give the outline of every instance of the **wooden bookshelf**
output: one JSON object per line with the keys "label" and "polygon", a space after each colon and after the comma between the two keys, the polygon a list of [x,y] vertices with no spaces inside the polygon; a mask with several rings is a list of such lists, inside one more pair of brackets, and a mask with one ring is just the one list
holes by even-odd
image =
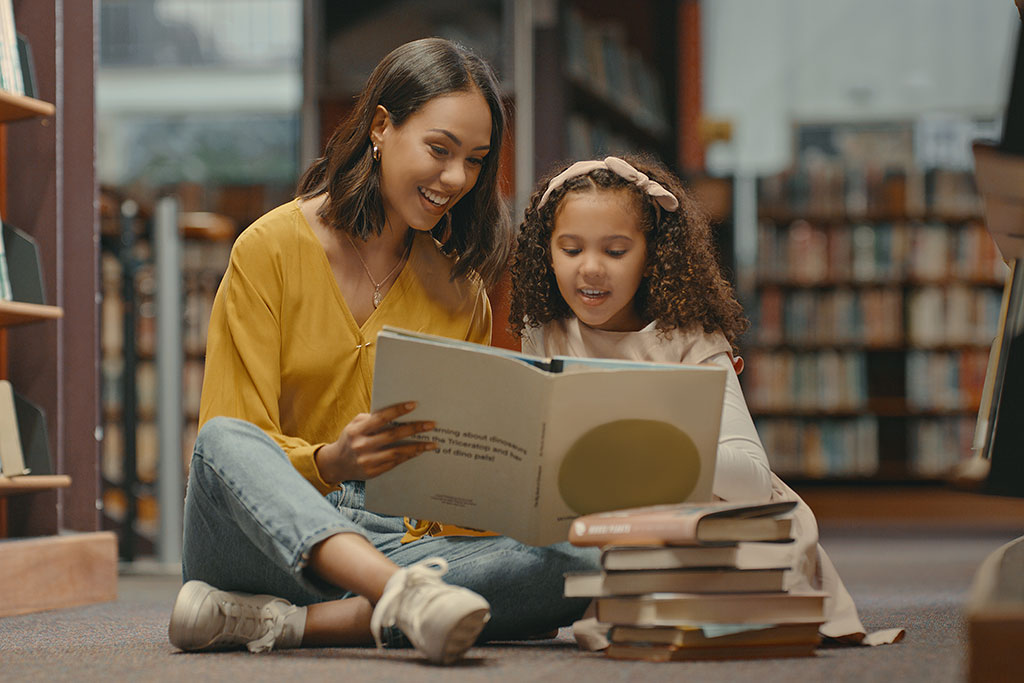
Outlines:
{"label": "wooden bookshelf", "polygon": [[96,422],[98,394],[95,255],[98,250],[95,173],[95,13],[91,3],[14,2],[14,24],[32,45],[39,99],[0,91],[0,211],[3,220],[17,226],[36,241],[48,299],[61,306],[0,301],[0,376],[46,412],[54,475],[0,477],[0,576],[14,579],[0,583],[0,617],[112,600],[116,597],[117,573],[116,535],[99,530]]}
{"label": "wooden bookshelf", "polygon": [[0,475],[0,539],[6,538],[8,534],[8,497],[20,494],[35,493],[69,487],[71,483],[70,475],[28,475],[16,477],[7,477]]}
{"label": "wooden bookshelf", "polygon": [[676,68],[678,59],[677,10],[674,3],[634,3],[629,5],[611,0],[564,0],[555,4],[558,21],[535,32],[536,103],[535,136],[537,174],[545,173],[555,162],[627,152],[650,152],[671,167],[677,165],[677,129],[671,124],[675,119]]}
{"label": "wooden bookshelf", "polygon": [[0,583],[0,617],[18,615],[47,610],[68,608],[115,600],[117,596],[116,549],[116,535],[111,532],[97,532],[24,539],[0,540],[0,576],[18,578]]}
{"label": "wooden bookshelf", "polygon": [[56,306],[35,304],[12,301],[0,301],[0,328],[47,320],[63,318],[63,310]]}
{"label": "wooden bookshelf", "polygon": [[[71,483],[71,477],[66,475],[30,475],[15,477],[7,477],[0,475],[0,498],[15,495],[69,487]],[[4,536],[0,532],[0,537]]]}
{"label": "wooden bookshelf", "polygon": [[788,170],[760,179],[758,191],[758,252],[753,277],[742,294],[753,327],[741,342],[748,369],[741,378],[750,408],[774,465],[784,477],[937,479],[968,455],[1007,270],[984,227],[979,200],[970,173],[953,169],[920,169],[913,153],[911,122],[843,123],[795,125],[795,164]]}
{"label": "wooden bookshelf", "polygon": [[0,90],[0,121],[8,122],[37,117],[45,117],[54,115],[56,111],[55,105],[41,100]]}

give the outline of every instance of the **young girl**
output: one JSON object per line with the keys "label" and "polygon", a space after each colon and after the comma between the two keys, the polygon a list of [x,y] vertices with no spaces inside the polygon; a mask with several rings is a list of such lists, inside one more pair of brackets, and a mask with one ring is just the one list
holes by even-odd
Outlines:
{"label": "young girl", "polygon": [[[736,377],[743,363],[734,355],[736,340],[748,323],[717,263],[707,217],[683,189],[681,182],[661,165],[643,157],[629,156],[577,162],[539,183],[524,217],[512,269],[511,327],[522,336],[523,351],[543,356],[562,355],[715,365],[728,369],[713,489],[714,497],[729,501],[760,502],[798,499],[790,590],[825,589],[830,597],[826,602],[827,622],[820,628],[823,635],[861,640],[865,635],[853,603],[827,557],[817,544],[817,527],[811,510],[771,471]],[[593,623],[580,623],[576,634],[598,647],[606,644]]]}
{"label": "young girl", "polygon": [[364,482],[435,446],[407,438],[433,428],[429,422],[399,422],[415,406],[408,402],[369,412],[376,333],[387,324],[483,343],[490,341],[491,311],[484,287],[498,276],[512,247],[511,226],[496,184],[505,121],[495,76],[483,60],[446,40],[425,39],[398,47],[376,67],[352,112],[301,180],[298,198],[258,219],[237,238],[214,304],[209,329],[199,433],[194,449],[186,495],[182,587],[172,611],[169,632],[171,643],[185,651],[245,646],[253,652],[282,647],[408,642],[435,663],[452,663],[478,639],[523,638],[573,622],[587,605],[562,598],[563,572],[596,567],[596,555],[566,545],[532,549],[505,537],[424,534],[407,544],[404,519],[374,514],[364,509]]}

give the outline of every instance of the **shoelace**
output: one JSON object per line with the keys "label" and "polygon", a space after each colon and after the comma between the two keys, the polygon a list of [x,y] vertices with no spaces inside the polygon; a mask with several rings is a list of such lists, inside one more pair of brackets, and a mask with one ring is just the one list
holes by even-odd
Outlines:
{"label": "shoelace", "polygon": [[275,624],[274,616],[267,613],[263,608],[226,601],[218,601],[219,608],[225,618],[224,632],[243,637],[247,640],[246,645],[250,652],[257,653],[271,650],[282,626]]}
{"label": "shoelace", "polygon": [[431,588],[435,586],[440,577],[448,571],[448,562],[437,556],[408,567],[396,574],[392,579],[396,584],[388,587],[390,594],[382,598],[378,603],[371,619],[371,628],[377,647],[383,647],[381,631],[383,627],[390,627],[396,625],[396,617],[402,605],[409,600],[416,600],[415,596],[424,588]]}

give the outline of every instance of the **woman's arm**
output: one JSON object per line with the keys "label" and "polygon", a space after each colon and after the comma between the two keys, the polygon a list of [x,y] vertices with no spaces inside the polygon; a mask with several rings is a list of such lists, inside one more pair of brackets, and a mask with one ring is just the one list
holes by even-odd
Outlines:
{"label": "woman's arm", "polygon": [[725,392],[715,474],[712,489],[714,495],[728,501],[743,501],[758,502],[770,500],[771,495],[771,474],[767,456],[758,436],[741,390],[739,382],[728,354],[719,353],[704,362],[727,369]]}

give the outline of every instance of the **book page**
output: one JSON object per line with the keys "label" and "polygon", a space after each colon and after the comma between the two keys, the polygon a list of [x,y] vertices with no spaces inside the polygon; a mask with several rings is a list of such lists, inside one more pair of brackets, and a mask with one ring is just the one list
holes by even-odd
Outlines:
{"label": "book page", "polygon": [[644,369],[595,369],[589,372],[580,367],[558,377],[552,392],[551,412],[545,436],[541,478],[541,518],[543,543],[566,540],[571,520],[582,514],[662,503],[710,501],[725,384],[725,369],[713,367],[652,365]]}
{"label": "book page", "polygon": [[417,340],[383,331],[378,337],[372,404],[373,409],[399,402],[416,400],[419,407],[403,419],[436,421],[438,427],[419,438],[438,442],[439,450],[427,452],[366,483],[366,508],[381,513],[425,519],[476,529],[494,531],[530,542],[537,474],[537,454],[546,399],[544,392],[546,373],[518,359],[472,349],[470,345]]}

